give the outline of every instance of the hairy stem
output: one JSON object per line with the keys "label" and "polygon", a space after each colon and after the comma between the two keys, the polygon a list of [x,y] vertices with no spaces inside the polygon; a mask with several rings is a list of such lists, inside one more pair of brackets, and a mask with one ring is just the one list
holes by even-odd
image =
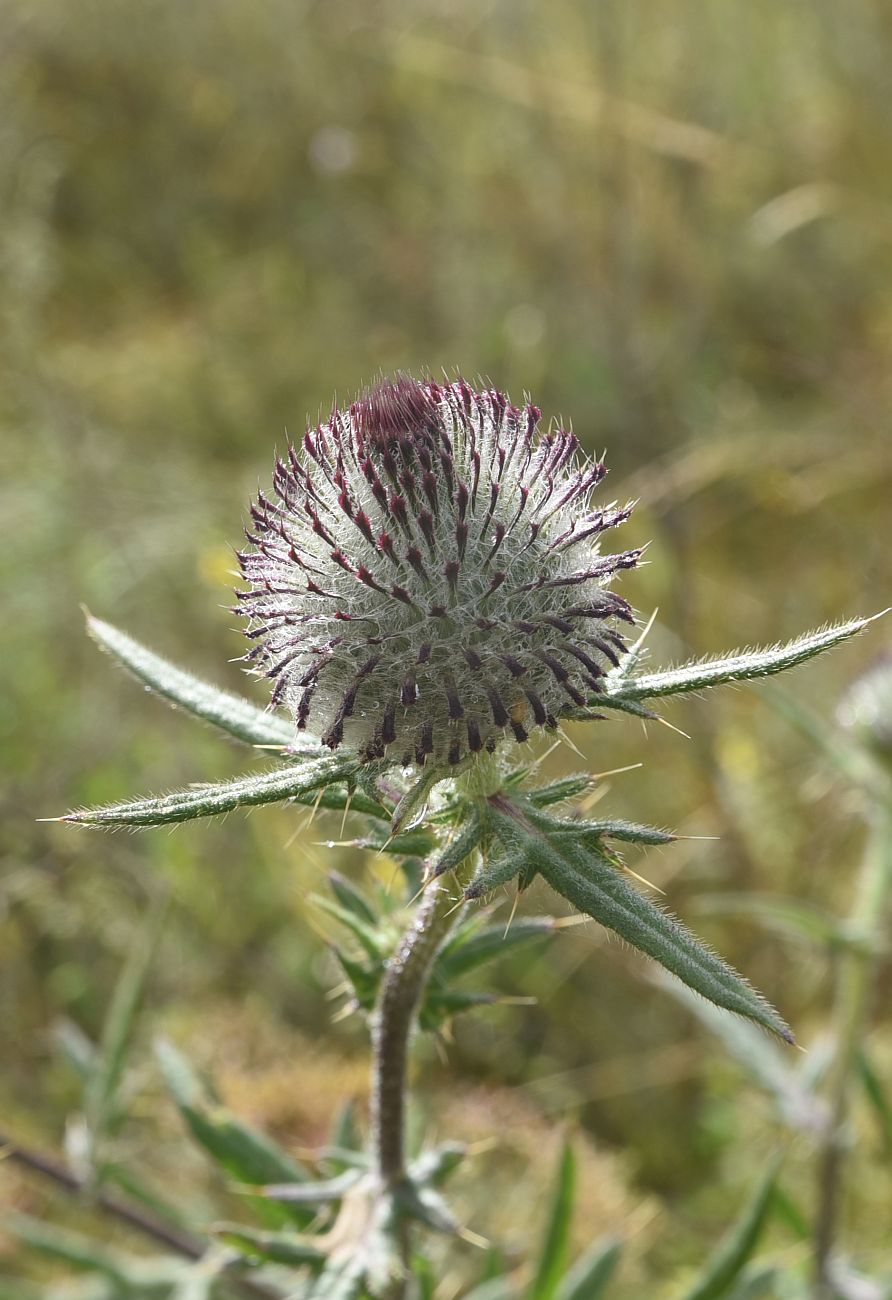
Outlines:
{"label": "hairy stem", "polygon": [[423,900],[389,964],[382,986],[373,1026],[373,1071],[372,1114],[375,1163],[381,1183],[390,1189],[405,1179],[405,1112],[409,1047],[415,1016],[433,959],[442,941],[458,919],[463,909],[455,904],[454,895],[446,888],[434,882],[428,887]]}
{"label": "hairy stem", "polygon": [[856,899],[848,921],[849,932],[861,942],[846,949],[840,957],[836,1004],[836,1048],[829,1081],[830,1117],[820,1156],[818,1179],[818,1205],[815,1228],[816,1300],[831,1300],[837,1294],[832,1281],[832,1260],[843,1185],[850,1092],[857,1059],[858,1048],[868,1018],[878,955],[878,933],[883,921],[892,882],[892,809],[879,802],[872,810],[870,830],[859,877]]}

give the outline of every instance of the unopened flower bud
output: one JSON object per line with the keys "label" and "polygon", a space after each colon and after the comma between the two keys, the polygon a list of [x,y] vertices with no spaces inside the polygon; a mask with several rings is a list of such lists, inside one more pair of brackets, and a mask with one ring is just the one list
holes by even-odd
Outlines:
{"label": "unopened flower bud", "polygon": [[587,703],[625,646],[615,624],[634,621],[628,603],[608,588],[618,570],[635,567],[641,551],[600,554],[599,534],[627,520],[632,505],[592,507],[591,495],[606,473],[604,465],[581,457],[576,436],[562,429],[542,435],[536,406],[516,408],[497,390],[475,391],[463,380],[444,385],[401,377],[378,386],[313,430],[275,462],[272,499],[261,492],[251,508],[250,549],[238,557],[248,590],[237,594],[254,646],[247,656],[254,670],[274,681],[272,703],[288,705],[300,730],[306,728],[333,749],[346,744],[368,761],[385,756],[406,763],[453,765],[506,737],[524,741],[534,727],[554,727],[561,714]]}

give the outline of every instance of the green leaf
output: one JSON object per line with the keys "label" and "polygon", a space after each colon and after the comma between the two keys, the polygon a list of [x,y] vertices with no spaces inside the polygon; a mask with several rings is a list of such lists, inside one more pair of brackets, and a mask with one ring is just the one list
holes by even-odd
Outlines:
{"label": "green leaf", "polygon": [[681,666],[630,678],[624,675],[621,668],[608,673],[603,682],[603,691],[592,698],[592,704],[610,703],[611,697],[627,703],[671,695],[692,693],[719,684],[757,679],[785,671],[856,635],[882,614],[868,618],[860,618],[809,633],[785,644],[748,651],[738,651],[731,655],[711,660],[691,661]]}
{"label": "green leaf", "polygon": [[435,879],[448,872],[457,869],[471,853],[475,851],[483,836],[484,826],[483,820],[473,807],[466,806],[466,819],[457,831],[451,841],[447,843],[431,864],[428,872],[430,879]]}
{"label": "green leaf", "polygon": [[292,1182],[265,1185],[262,1189],[263,1195],[271,1200],[291,1204],[320,1205],[341,1200],[360,1178],[360,1172],[354,1169],[350,1169],[331,1179],[296,1183]]}
{"label": "green leaf", "polygon": [[87,629],[92,638],[149,688],[175,705],[250,744],[288,747],[294,753],[319,754],[319,744],[297,736],[295,725],[284,718],[263,710],[243,698],[213,686],[170,663],[115,627],[88,614]]}
{"label": "green leaf", "polygon": [[[253,1186],[262,1186],[275,1183],[305,1183],[308,1178],[306,1172],[272,1141],[237,1118],[223,1107],[213,1092],[196,1074],[184,1056],[169,1043],[162,1041],[156,1044],[156,1054],[164,1079],[191,1134],[220,1167],[238,1181]],[[264,1204],[260,1197],[252,1203],[263,1208],[280,1223],[283,1214],[271,1203]],[[308,1212],[296,1208],[290,1215],[304,1225],[311,1217]]]}
{"label": "green leaf", "polygon": [[328,877],[329,884],[340,905],[351,912],[359,919],[371,926],[376,926],[378,922],[378,917],[363,893],[352,881],[335,871],[330,871]]}
{"label": "green leaf", "polygon": [[754,1194],[737,1223],[721,1242],[700,1276],[684,1294],[684,1300],[719,1300],[736,1279],[756,1248],[770,1209],[780,1161],[775,1159],[758,1185]]}
{"label": "green leaf", "polygon": [[380,803],[361,791],[343,786],[336,785],[325,789],[320,794],[313,793],[297,798],[296,802],[309,805],[318,810],[350,812],[389,822],[391,814]]}
{"label": "green leaf", "polygon": [[101,1274],[115,1283],[127,1293],[129,1286],[127,1263],[125,1259],[84,1235],[43,1222],[23,1214],[10,1214],[4,1218],[3,1228],[24,1244],[46,1256],[63,1262],[76,1268]]}
{"label": "green leaf", "polygon": [[370,1010],[375,1002],[384,966],[383,960],[373,968],[352,957],[336,945],[332,945],[332,949],[350,984],[356,1004],[364,1010]]}
{"label": "green leaf", "polygon": [[159,897],[154,902],[139,935],[133,945],[115,987],[104,1024],[98,1052],[94,1058],[85,1092],[85,1107],[90,1137],[91,1156],[95,1161],[98,1145],[117,1116],[117,1096],[131,1042],[137,1014],[167,910],[166,900]]}
{"label": "green leaf", "polygon": [[509,1277],[505,1276],[488,1279],[479,1284],[466,1294],[463,1300],[513,1300],[515,1294],[515,1289]]}
{"label": "green leaf", "polygon": [[755,1265],[744,1271],[732,1289],[723,1295],[723,1300],[762,1300],[766,1297],[776,1297],[779,1293],[777,1289],[783,1275],[782,1270],[772,1265]]}
{"label": "green leaf", "polygon": [[378,931],[347,908],[343,907],[337,902],[324,896],[315,894],[310,896],[315,905],[342,925],[351,933],[367,954],[375,961],[379,961],[387,947],[387,940]]}
{"label": "green leaf", "polygon": [[376,834],[364,837],[356,842],[358,847],[396,856],[414,856],[425,857],[436,847],[436,840],[429,828],[415,827],[405,832],[390,835]]}
{"label": "green leaf", "polygon": [[696,904],[699,913],[716,916],[747,917],[759,922],[767,929],[826,948],[834,949],[851,945],[844,930],[831,915],[814,906],[797,899],[766,893],[729,893],[698,897]]}
{"label": "green leaf", "polygon": [[534,917],[515,920],[507,929],[504,923],[486,927],[463,939],[460,934],[455,941],[448,943],[437,955],[431,969],[431,985],[447,983],[491,960],[502,956],[516,948],[544,938],[553,937],[557,932],[554,917]]}
{"label": "green leaf", "polygon": [[412,1161],[409,1167],[410,1179],[417,1185],[429,1184],[436,1187],[441,1185],[460,1165],[467,1157],[467,1148],[464,1144],[455,1142],[445,1142],[436,1147],[427,1149]]}
{"label": "green leaf", "polygon": [[543,807],[572,800],[589,791],[594,783],[594,778],[589,773],[580,773],[561,778],[545,785],[526,792],[526,796],[531,804],[536,807]]}
{"label": "green leaf", "polygon": [[875,1069],[867,1052],[862,1047],[858,1052],[856,1062],[858,1076],[866,1097],[879,1120],[885,1153],[892,1154],[892,1108],[881,1078]]}
{"label": "green leaf", "polygon": [[274,1232],[255,1229],[239,1224],[222,1223],[215,1225],[212,1230],[216,1238],[239,1251],[245,1258],[291,1266],[301,1266],[309,1264],[320,1264],[326,1257],[321,1249],[297,1234]]}
{"label": "green leaf", "polygon": [[779,1184],[776,1183],[773,1194],[773,1207],[776,1217],[788,1227],[801,1242],[810,1242],[812,1237],[812,1226],[810,1214],[802,1209]]}
{"label": "green leaf", "polygon": [[576,1161],[570,1144],[565,1141],[561,1153],[555,1185],[551,1197],[544,1236],[534,1277],[527,1292],[527,1300],[551,1300],[556,1296],[565,1266],[569,1241],[570,1221],[575,1197],[576,1181]]}
{"label": "green leaf", "polygon": [[674,842],[676,837],[673,833],[657,828],[620,819],[607,819],[594,821],[570,818],[556,818],[533,814],[530,819],[544,830],[555,833],[567,833],[581,839],[592,837],[596,839],[611,838],[626,842],[658,846]]}
{"label": "green leaf", "polygon": [[735,971],[676,920],[638,892],[608,860],[592,848],[572,842],[568,836],[550,837],[533,824],[517,806],[497,795],[490,803],[497,833],[508,850],[543,875],[547,882],[574,906],[616,933],[660,964],[708,1000],[753,1020],[793,1043],[792,1032],[775,1010]]}
{"label": "green leaf", "polygon": [[595,1244],[581,1256],[562,1280],[556,1294],[556,1300],[600,1300],[617,1267],[622,1249],[622,1244],[618,1239],[609,1238]]}
{"label": "green leaf", "polygon": [[354,1152],[362,1151],[362,1138],[357,1119],[357,1108],[355,1100],[350,1099],[340,1107],[335,1117],[327,1145],[331,1148]]}
{"label": "green leaf", "polygon": [[494,994],[450,990],[440,993],[428,989],[418,1014],[418,1023],[423,1030],[436,1031],[440,1029],[444,1022],[459,1014],[485,1006],[492,1006],[500,1001],[499,996]]}
{"label": "green leaf", "polygon": [[59,819],[70,823],[101,826],[158,826],[226,813],[240,807],[252,806],[296,798],[349,776],[359,766],[356,757],[332,755],[241,777],[217,784],[200,785],[159,797],[151,797],[93,809],[74,811]]}

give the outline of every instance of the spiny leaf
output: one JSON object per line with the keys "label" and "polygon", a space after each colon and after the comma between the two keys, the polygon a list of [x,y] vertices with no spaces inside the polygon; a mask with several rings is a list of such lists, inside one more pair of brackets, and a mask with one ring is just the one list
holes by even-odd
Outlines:
{"label": "spiny leaf", "polygon": [[612,696],[618,701],[633,702],[670,695],[692,693],[719,684],[757,679],[785,671],[856,635],[881,615],[856,619],[808,633],[785,644],[739,652],[716,659],[690,662],[678,667],[629,678],[623,675],[621,669],[608,673],[603,682],[603,691],[593,698],[592,704],[609,703]]}
{"label": "spiny leaf", "polygon": [[529,819],[548,832],[567,833],[581,839],[592,837],[597,839],[610,838],[626,842],[653,845],[663,845],[674,842],[677,837],[672,833],[662,829],[620,819],[587,820],[571,818],[555,818],[533,813]]}
{"label": "spiny leaf", "polygon": [[297,753],[319,754],[319,745],[296,735],[295,726],[283,717],[264,711],[245,699],[203,681],[146,648],[130,636],[109,624],[88,614],[87,629],[92,638],[149,688],[175,705],[227,732],[237,738],[251,744],[285,746]]}
{"label": "spiny leaf", "polygon": [[412,856],[425,857],[435,848],[436,841],[431,831],[420,826],[396,835],[376,834],[364,837],[358,841],[356,846],[396,856]]}
{"label": "spiny leaf", "polygon": [[496,831],[509,852],[533,865],[556,891],[578,908],[651,957],[708,1000],[762,1024],[789,1042],[794,1042],[792,1032],[775,1010],[735,971],[677,921],[632,887],[621,873],[594,849],[571,841],[569,836],[550,837],[526,818],[522,810],[503,798],[490,800]]}
{"label": "spiny leaf", "polygon": [[616,1269],[622,1251],[622,1242],[611,1238],[595,1244],[579,1258],[562,1280],[556,1294],[556,1300],[600,1300]]}
{"label": "spiny leaf", "polygon": [[[303,1183],[308,1180],[305,1171],[272,1141],[235,1117],[222,1106],[214,1094],[198,1077],[184,1056],[169,1043],[162,1041],[156,1044],[156,1055],[165,1081],[192,1136],[222,1168],[239,1181],[252,1186],[261,1186],[273,1183]],[[259,1199],[252,1202],[280,1222],[283,1212],[270,1203],[266,1205]],[[291,1213],[302,1225],[309,1221],[309,1214],[296,1209]]]}
{"label": "spiny leaf", "polygon": [[375,961],[380,960],[387,945],[387,940],[372,925],[361,919],[352,911],[333,900],[321,895],[312,895],[311,900],[316,906],[336,920],[351,933],[367,954]]}
{"label": "spiny leaf", "polygon": [[568,1247],[571,1216],[575,1197],[576,1177],[576,1162],[571,1146],[565,1141],[562,1150],[556,1180],[550,1202],[547,1224],[535,1274],[527,1293],[528,1300],[552,1300],[556,1295],[564,1269]]}
{"label": "spiny leaf", "polygon": [[448,990],[441,993],[428,989],[418,1015],[418,1023],[423,1030],[434,1031],[440,1029],[444,1021],[452,1019],[456,1015],[485,1006],[492,1006],[501,1000],[497,994],[468,992],[459,990]]}
{"label": "spiny leaf", "polygon": [[552,936],[557,932],[554,919],[550,917],[532,917],[514,921],[507,929],[504,923],[486,927],[477,931],[469,937],[447,945],[438,953],[431,970],[431,984],[446,983],[491,960],[499,957],[520,946]]}
{"label": "spiny leaf", "polygon": [[365,1010],[370,1010],[374,1004],[384,967],[383,960],[372,968],[347,954],[339,947],[332,945],[332,949],[350,984],[356,1005]]}
{"label": "spiny leaf", "polygon": [[720,1244],[700,1276],[684,1296],[684,1300],[720,1300],[750,1258],[757,1244],[770,1209],[780,1161],[774,1159],[738,1222]]}
{"label": "spiny leaf", "polygon": [[296,1183],[291,1182],[265,1185],[262,1189],[263,1195],[272,1200],[289,1204],[320,1205],[341,1200],[351,1188],[355,1186],[361,1175],[359,1171],[350,1169],[331,1179]]}
{"label": "spiny leaf", "polygon": [[330,871],[328,877],[331,889],[341,906],[353,913],[357,918],[372,926],[377,925],[378,919],[372,907],[362,892],[352,881],[335,871]]}
{"label": "spiny leaf", "polygon": [[453,838],[441,851],[431,864],[428,877],[435,879],[448,872],[457,869],[468,856],[475,851],[482,837],[484,828],[483,821],[475,809],[468,807],[465,821]]}
{"label": "spiny leaf", "polygon": [[341,786],[332,786],[325,789],[320,796],[317,792],[299,798],[295,801],[308,804],[318,809],[325,810],[356,813],[371,817],[377,820],[389,821],[390,813],[380,803],[361,791]]}
{"label": "spiny leaf", "polygon": [[467,1155],[467,1148],[464,1144],[455,1142],[446,1142],[434,1148],[427,1149],[412,1161],[409,1167],[409,1176],[416,1184],[438,1186],[463,1162]]}
{"label": "spiny leaf", "polygon": [[215,1237],[239,1251],[245,1258],[293,1266],[312,1264],[318,1265],[326,1259],[323,1251],[297,1234],[273,1232],[255,1229],[239,1224],[221,1223],[214,1226],[212,1230]]}
{"label": "spiny leaf", "polygon": [[594,783],[593,777],[586,773],[580,773],[561,778],[545,785],[527,792],[527,798],[534,807],[543,807],[562,802],[566,802],[580,796],[588,791]]}
{"label": "spiny leaf", "polygon": [[359,763],[354,757],[326,756],[241,777],[216,784],[200,785],[162,796],[141,799],[98,808],[70,812],[59,820],[84,825],[147,827],[183,822],[201,817],[222,814],[244,806],[253,806],[295,798],[348,777]]}

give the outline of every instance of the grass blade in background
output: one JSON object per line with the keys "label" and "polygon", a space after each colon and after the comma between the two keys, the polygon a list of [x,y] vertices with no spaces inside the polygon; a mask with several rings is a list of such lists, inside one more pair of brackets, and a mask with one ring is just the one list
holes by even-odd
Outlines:
{"label": "grass blade in background", "polygon": [[615,1272],[622,1250],[622,1243],[614,1238],[596,1243],[579,1258],[562,1280],[556,1294],[555,1300],[600,1300]]}
{"label": "grass blade in background", "polygon": [[864,1092],[879,1121],[884,1152],[887,1156],[892,1154],[892,1106],[881,1078],[874,1067],[870,1057],[863,1046],[857,1055],[856,1066],[858,1076]]}
{"label": "grass blade in background", "polygon": [[576,1178],[576,1161],[570,1144],[565,1141],[560,1158],[555,1185],[552,1193],[546,1227],[535,1275],[527,1292],[527,1300],[554,1300],[565,1268],[569,1242],[570,1221],[575,1198]]}
{"label": "grass blade in background", "polygon": [[88,1128],[91,1163],[95,1163],[100,1156],[103,1139],[117,1117],[119,1089],[132,1040],[138,1012],[167,910],[167,900],[159,896],[154,901],[117,982],[104,1024],[98,1051],[91,1063],[89,1076],[85,1089],[85,1110]]}
{"label": "grass blade in background", "polygon": [[753,1254],[769,1214],[780,1161],[775,1157],[740,1218],[723,1240],[697,1280],[683,1295],[683,1300],[721,1300]]}

